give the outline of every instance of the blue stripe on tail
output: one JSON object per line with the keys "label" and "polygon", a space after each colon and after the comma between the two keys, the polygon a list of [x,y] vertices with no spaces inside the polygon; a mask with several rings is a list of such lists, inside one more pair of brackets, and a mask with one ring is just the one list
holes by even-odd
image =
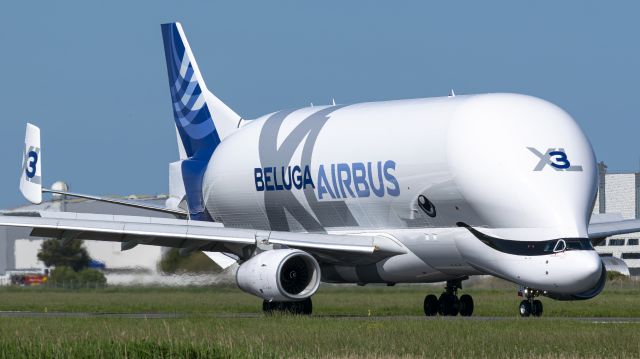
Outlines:
{"label": "blue stripe on tail", "polygon": [[162,30],[167,67],[175,121],[182,141],[188,157],[201,157],[208,154],[210,156],[216,146],[221,142],[216,130],[210,113],[201,90],[200,85],[194,77],[194,71],[175,23],[162,24]]}
{"label": "blue stripe on tail", "polygon": [[161,25],[174,117],[177,129],[188,158],[182,162],[182,175],[187,197],[191,219],[202,220],[211,220],[205,208],[203,197],[202,182],[209,161],[215,149],[221,141],[216,129],[200,85],[195,77],[194,70],[175,22]]}

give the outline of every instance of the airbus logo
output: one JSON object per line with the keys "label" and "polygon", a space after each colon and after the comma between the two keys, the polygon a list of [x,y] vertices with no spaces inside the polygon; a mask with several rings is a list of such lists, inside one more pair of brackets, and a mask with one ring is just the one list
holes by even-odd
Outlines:
{"label": "airbus logo", "polygon": [[548,148],[544,153],[536,149],[531,147],[526,148],[539,158],[539,162],[532,171],[542,171],[545,167],[549,166],[553,169],[557,171],[582,171],[583,169],[581,165],[572,165],[568,158],[567,154],[563,148]]}
{"label": "airbus logo", "polygon": [[257,191],[290,191],[294,189],[317,189],[317,200],[356,198],[364,198],[372,196],[381,197],[387,195],[396,197],[400,195],[400,186],[394,173],[396,168],[396,162],[388,159],[387,161],[343,163],[326,165],[320,164],[317,173],[317,180],[313,181],[310,165],[300,166],[281,166],[258,168],[254,168],[254,175],[255,187]]}

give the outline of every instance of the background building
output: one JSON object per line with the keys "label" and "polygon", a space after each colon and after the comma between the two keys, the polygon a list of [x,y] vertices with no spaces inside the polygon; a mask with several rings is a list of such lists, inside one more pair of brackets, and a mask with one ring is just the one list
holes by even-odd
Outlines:
{"label": "background building", "polygon": [[[607,167],[602,161],[599,165],[599,189],[593,213],[601,215],[605,214],[612,219],[640,219],[640,173],[607,173]],[[631,275],[640,275],[640,232],[622,235],[615,235],[595,245],[601,257],[613,257],[622,259],[627,264]]]}
{"label": "background building", "polygon": [[[147,282],[158,276],[157,269],[157,264],[163,253],[163,247],[140,245],[126,251],[121,251],[120,242],[85,241],[85,246],[93,259],[105,264],[105,272],[110,283],[118,283],[136,281]],[[44,270],[44,264],[38,260],[37,254],[44,239],[29,238],[30,229],[0,227],[0,276],[13,272],[36,271]],[[10,212],[57,211],[82,212],[101,214],[136,215],[141,216],[168,217],[172,216],[158,212],[90,200],[67,198],[63,196],[54,195],[51,200],[38,205],[29,205],[5,211],[4,213]],[[156,196],[128,196],[129,200],[142,202],[160,207],[164,207],[167,196],[163,195]]]}

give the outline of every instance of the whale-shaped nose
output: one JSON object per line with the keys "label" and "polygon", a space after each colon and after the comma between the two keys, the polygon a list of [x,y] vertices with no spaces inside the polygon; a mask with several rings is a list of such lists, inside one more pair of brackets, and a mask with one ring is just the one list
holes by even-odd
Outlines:
{"label": "whale-shaped nose", "polygon": [[557,287],[559,292],[570,294],[577,294],[589,291],[598,286],[602,273],[602,262],[596,251],[592,250],[581,250],[579,251],[567,251],[558,255],[556,259],[551,261],[551,267],[549,272],[553,274],[554,283]]}
{"label": "whale-shaped nose", "polygon": [[596,251],[579,251],[582,253],[576,252],[580,257],[578,260],[579,272],[576,279],[576,286],[580,288],[583,291],[587,291],[593,288],[598,282],[601,276],[603,263]]}

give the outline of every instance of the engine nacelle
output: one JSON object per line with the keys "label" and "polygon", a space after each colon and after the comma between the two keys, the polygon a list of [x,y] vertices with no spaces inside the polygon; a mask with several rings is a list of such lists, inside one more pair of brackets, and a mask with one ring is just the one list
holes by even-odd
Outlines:
{"label": "engine nacelle", "polygon": [[314,257],[304,251],[293,249],[277,249],[263,252],[243,263],[238,269],[236,275],[236,281],[239,288],[246,292],[270,301],[298,301],[312,296],[318,289],[320,282],[320,266]]}

